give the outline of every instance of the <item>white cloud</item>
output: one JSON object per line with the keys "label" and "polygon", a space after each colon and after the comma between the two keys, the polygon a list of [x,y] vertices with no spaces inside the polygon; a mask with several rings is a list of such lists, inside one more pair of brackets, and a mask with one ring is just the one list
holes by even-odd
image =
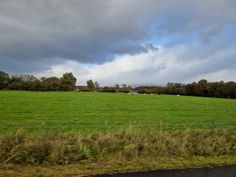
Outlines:
{"label": "white cloud", "polygon": [[[169,82],[188,82],[197,81],[203,78],[209,79],[210,81],[229,80],[236,80],[236,73],[234,69],[230,68],[229,63],[233,61],[236,51],[227,49],[222,50],[207,56],[204,60],[198,57],[188,59],[187,56],[192,56],[188,53],[196,45],[189,46],[184,45],[180,45],[170,48],[165,48],[161,46],[157,46],[160,50],[149,50],[140,54],[130,55],[128,54],[116,56],[113,60],[104,63],[91,66],[74,61],[66,60],[64,64],[55,65],[41,74],[44,75],[54,75],[59,76],[66,72],[71,72],[75,74],[78,79],[78,85],[84,85],[89,78],[100,83],[100,85],[108,85],[121,84],[125,83],[131,85],[143,85],[147,84],[156,85],[163,85]],[[233,67],[234,63],[230,66]]]}
{"label": "white cloud", "polygon": [[208,80],[211,81],[224,81],[226,82],[231,81],[235,81],[236,79],[236,71],[231,69],[225,69],[216,71],[210,73],[202,74],[196,77],[195,80],[199,80],[203,78]]}

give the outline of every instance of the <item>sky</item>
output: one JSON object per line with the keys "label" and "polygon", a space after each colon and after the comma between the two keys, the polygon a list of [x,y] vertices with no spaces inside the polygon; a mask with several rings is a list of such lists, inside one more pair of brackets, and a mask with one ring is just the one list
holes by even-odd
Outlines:
{"label": "sky", "polygon": [[137,0],[20,0],[0,0],[0,69],[12,75],[19,74],[32,74],[38,77],[47,76],[60,76],[66,72],[72,72],[77,78],[77,85],[84,85],[90,79],[97,81],[102,85],[126,84],[131,85],[163,85],[169,82],[175,82],[190,83],[204,78],[210,81],[236,81],[236,0],[206,0],[202,1],[196,0],[147,0],[143,1]]}

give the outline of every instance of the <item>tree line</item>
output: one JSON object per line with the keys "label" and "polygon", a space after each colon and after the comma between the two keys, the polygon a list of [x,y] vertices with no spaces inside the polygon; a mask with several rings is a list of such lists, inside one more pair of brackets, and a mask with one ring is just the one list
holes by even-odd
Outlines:
{"label": "tree line", "polygon": [[91,80],[88,80],[86,86],[77,86],[78,90],[86,92],[94,91],[99,92],[103,92],[118,93],[116,92],[128,93],[134,89],[130,86],[125,85],[127,84],[123,84],[121,85],[117,84],[114,86],[108,86],[100,87],[98,82],[96,80],[95,82]]}
{"label": "tree line", "polygon": [[74,77],[72,73],[67,73],[63,74],[63,76],[59,78],[57,77],[44,77],[40,78],[40,79],[32,75],[15,75],[11,76],[7,73],[3,71],[0,71],[0,90],[16,90],[37,91],[71,91],[75,90],[91,92],[91,91],[104,92],[123,92],[127,93],[132,90],[132,87],[125,84],[123,84],[120,88],[119,84],[114,87],[110,87],[106,86],[104,87],[100,87],[98,82],[97,81],[95,82],[91,80],[88,80],[86,86],[76,86],[76,81],[77,81],[76,77]]}
{"label": "tree line", "polygon": [[141,86],[133,88],[131,86],[127,86],[126,84],[121,85],[121,86],[117,84],[115,86],[111,86],[99,87],[98,81],[94,83],[92,80],[87,81],[87,86],[82,86],[78,87],[80,91],[91,91],[106,92],[110,92],[114,93],[119,92],[129,93],[130,92],[142,94],[165,94],[176,95],[197,96],[208,97],[229,98],[236,98],[236,82],[230,81],[232,82],[222,82],[224,81],[216,82],[208,82],[207,80],[203,79],[198,82],[194,82],[189,84],[175,83],[169,83],[165,86]]}
{"label": "tree line", "polygon": [[121,85],[108,86],[100,87],[97,81],[88,80],[86,86],[76,86],[76,79],[72,73],[65,73],[61,78],[55,77],[43,77],[39,79],[32,75],[19,75],[9,76],[9,74],[3,71],[0,71],[0,90],[18,90],[41,91],[69,91],[76,90],[87,92],[95,91],[98,92],[109,92],[113,93],[120,92],[127,93],[131,92],[143,94],[168,94],[175,95],[198,96],[207,97],[230,98],[236,98],[236,82],[222,82],[224,81],[216,82],[208,82],[207,80],[203,79],[199,81],[188,84],[176,83],[169,83],[165,86],[141,86],[133,88],[125,84]]}
{"label": "tree line", "polygon": [[216,82],[208,82],[207,80],[203,79],[198,82],[194,82],[190,84],[174,83],[169,83],[165,86],[164,87],[156,86],[151,86],[149,87],[145,86],[137,87],[133,90],[135,90],[139,93],[152,94],[165,94],[178,95],[195,96],[210,97],[227,98],[231,98],[235,99],[236,97],[236,82],[230,81],[232,82],[222,82],[224,81]]}
{"label": "tree line", "polygon": [[98,81],[94,82],[91,80],[87,81],[87,86],[80,86],[77,88],[81,91],[89,91],[106,92],[110,92],[114,93],[119,92],[127,93],[132,92],[130,93],[145,94],[161,94],[178,95],[195,96],[208,97],[229,98],[236,98],[236,82],[230,81],[232,82],[222,82],[224,81],[216,82],[208,82],[207,80],[203,79],[198,82],[194,82],[189,84],[175,83],[169,83],[165,86],[141,86],[133,88],[131,86],[127,86],[126,84],[121,85],[121,86],[117,84],[115,86],[111,86],[99,87]]}
{"label": "tree line", "polygon": [[0,71],[0,89],[3,90],[17,90],[36,91],[71,91],[75,89],[76,83],[76,79],[73,75],[72,73],[67,73],[63,74],[63,76],[59,78],[57,77],[43,77],[39,79],[36,77],[32,75],[17,75],[9,76],[9,74],[3,71]]}

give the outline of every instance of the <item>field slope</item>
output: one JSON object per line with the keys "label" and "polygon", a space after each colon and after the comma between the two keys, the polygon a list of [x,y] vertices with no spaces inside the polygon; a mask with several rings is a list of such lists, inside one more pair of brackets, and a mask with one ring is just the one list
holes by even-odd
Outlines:
{"label": "field slope", "polygon": [[136,95],[120,94],[98,93],[61,92],[35,92],[13,91],[0,91],[0,135],[20,129],[26,132],[34,133],[51,132],[82,132],[101,131],[105,129],[118,130],[131,126],[140,130],[155,129],[163,129],[174,130],[190,128],[222,128],[227,129],[236,128],[236,100],[211,98],[158,95]]}

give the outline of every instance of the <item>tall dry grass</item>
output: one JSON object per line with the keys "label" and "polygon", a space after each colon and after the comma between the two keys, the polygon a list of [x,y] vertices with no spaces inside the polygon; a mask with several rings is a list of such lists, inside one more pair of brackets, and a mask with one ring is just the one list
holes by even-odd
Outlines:
{"label": "tall dry grass", "polygon": [[129,130],[117,133],[111,133],[107,132],[103,133],[79,134],[61,134],[63,135],[50,134],[31,136],[20,132],[13,134],[0,136],[0,164],[20,164],[24,165],[43,164],[48,164],[52,165],[61,164],[70,164],[79,163],[84,161],[95,162],[102,159],[125,159],[127,161],[140,158],[148,158],[146,159],[161,157],[185,157],[185,158],[197,156],[218,156],[230,154],[236,154],[236,130],[211,130],[207,131],[199,130],[188,130],[176,132],[157,132],[153,131],[147,132],[137,132]]}

